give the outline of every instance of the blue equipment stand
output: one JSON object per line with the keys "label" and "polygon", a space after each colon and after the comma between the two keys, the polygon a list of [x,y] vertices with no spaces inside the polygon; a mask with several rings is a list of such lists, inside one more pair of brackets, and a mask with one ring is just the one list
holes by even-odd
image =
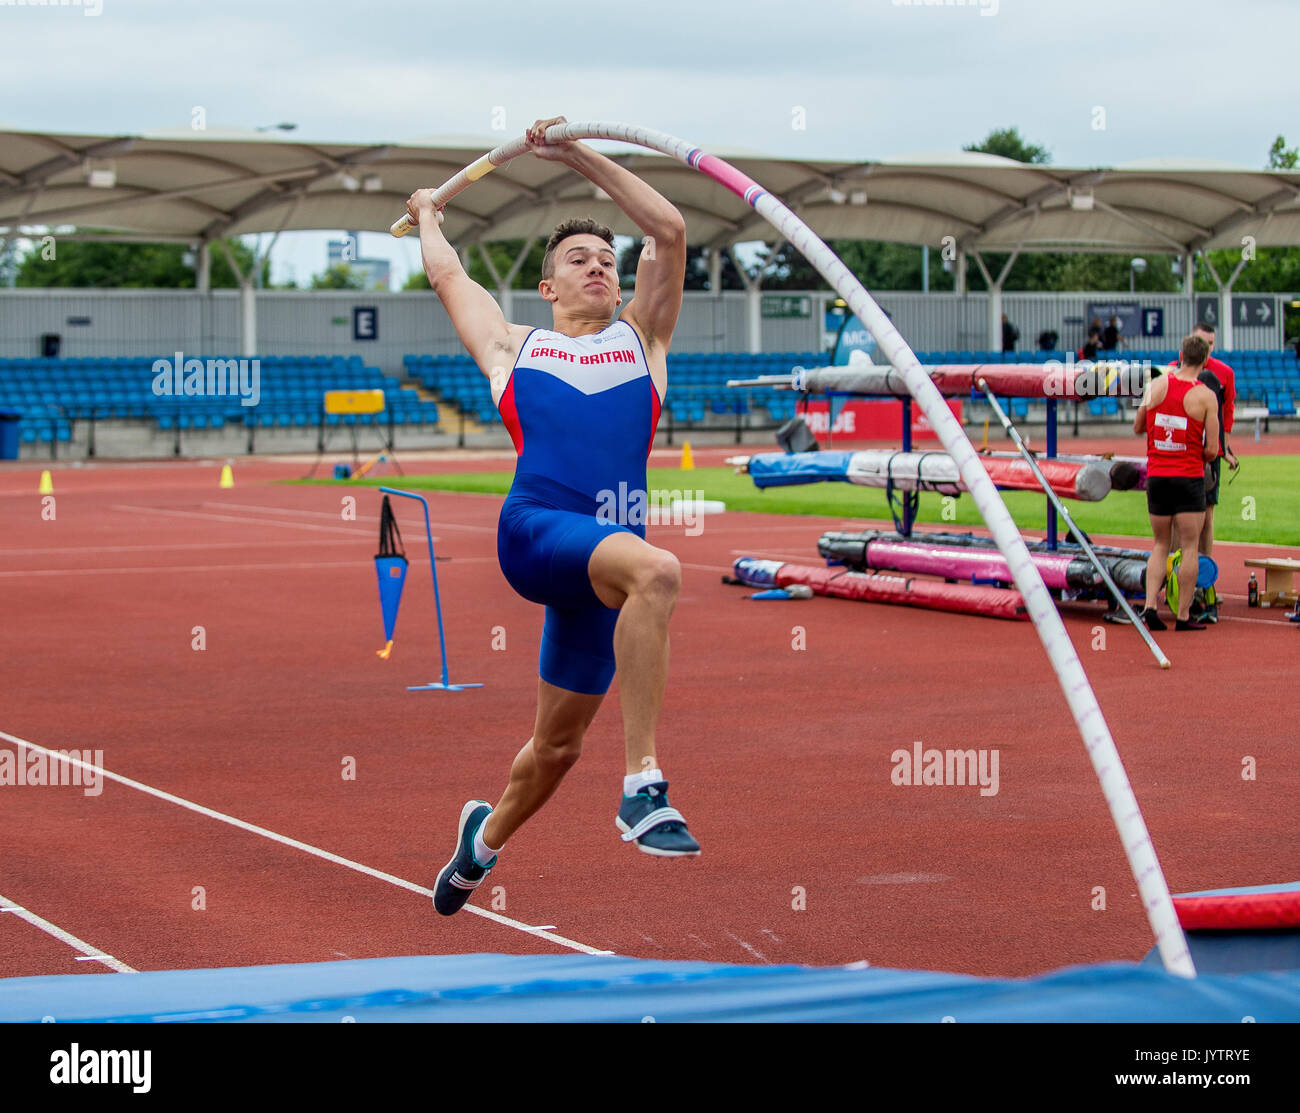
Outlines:
{"label": "blue equipment stand", "polygon": [[483,687],[483,683],[450,684],[441,611],[439,591],[436,574],[436,563],[427,500],[422,496],[411,492],[385,487],[379,487],[381,492],[417,500],[422,504],[424,511],[437,618],[442,663],[441,682],[432,682],[426,685],[408,686],[407,691],[443,690],[452,691]]}

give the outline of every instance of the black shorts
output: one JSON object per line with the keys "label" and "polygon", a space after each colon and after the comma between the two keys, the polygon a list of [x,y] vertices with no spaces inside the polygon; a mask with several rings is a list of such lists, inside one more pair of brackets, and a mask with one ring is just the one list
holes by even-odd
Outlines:
{"label": "black shorts", "polygon": [[1213,478],[1213,486],[1206,490],[1206,502],[1207,506],[1217,505],[1219,501],[1219,490],[1222,456],[1218,455],[1206,466],[1212,470]]}
{"label": "black shorts", "polygon": [[1206,505],[1205,481],[1203,477],[1181,477],[1147,476],[1147,497],[1149,513],[1154,516],[1172,516],[1176,514],[1204,512]]}

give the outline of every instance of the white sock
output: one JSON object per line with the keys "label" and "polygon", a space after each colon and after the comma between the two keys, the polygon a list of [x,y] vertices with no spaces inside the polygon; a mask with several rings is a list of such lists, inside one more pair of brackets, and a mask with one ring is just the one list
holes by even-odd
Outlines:
{"label": "white sock", "polygon": [[477,863],[481,866],[488,862],[501,851],[488,847],[483,838],[483,830],[486,824],[486,820],[478,826],[473,841],[473,854]]}
{"label": "white sock", "polygon": [[634,796],[642,788],[650,784],[661,781],[666,779],[661,770],[655,768],[628,775],[624,777],[624,796]]}

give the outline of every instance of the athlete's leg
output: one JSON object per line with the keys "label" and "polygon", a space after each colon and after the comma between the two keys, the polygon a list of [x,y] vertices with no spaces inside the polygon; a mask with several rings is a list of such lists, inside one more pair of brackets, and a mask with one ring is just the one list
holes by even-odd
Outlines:
{"label": "athlete's leg", "polygon": [[1214,534],[1214,512],[1215,508],[1213,504],[1208,504],[1205,513],[1204,522],[1199,541],[1199,551],[1202,556],[1212,557]]}
{"label": "athlete's leg", "polygon": [[1148,561],[1145,583],[1145,610],[1156,610],[1158,592],[1166,576],[1166,564],[1171,544],[1171,526],[1174,520],[1171,516],[1149,514],[1154,540],[1152,551]]}
{"label": "athlete's leg", "polygon": [[[1196,548],[1190,546],[1183,549],[1178,574],[1179,594],[1177,618],[1187,621],[1195,591],[1199,564],[1199,556]],[[1204,512],[1179,513],[1175,517],[1181,536],[1189,539],[1200,537],[1203,524]]]}
{"label": "athlete's leg", "polygon": [[574,692],[554,686],[539,678],[537,714],[534,735],[522,748],[513,763],[507,788],[484,825],[482,836],[485,843],[493,849],[501,849],[518,828],[544,804],[579,757],[584,736],[605,697]]}
{"label": "athlete's leg", "polygon": [[655,728],[664,696],[669,658],[668,624],[680,590],[681,574],[678,558],[628,532],[618,532],[600,542],[591,555],[588,568],[592,587],[602,604],[620,610],[614,635],[614,652],[620,684],[620,698],[624,721],[627,774],[637,773],[657,767],[655,756]]}

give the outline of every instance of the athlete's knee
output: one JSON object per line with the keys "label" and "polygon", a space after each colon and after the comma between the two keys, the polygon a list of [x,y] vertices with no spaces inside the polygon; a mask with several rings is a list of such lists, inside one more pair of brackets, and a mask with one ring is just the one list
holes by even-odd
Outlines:
{"label": "athlete's knee", "polygon": [[534,758],[540,766],[550,773],[562,775],[574,766],[581,756],[584,731],[575,728],[535,735],[533,742]]}
{"label": "athlete's knee", "polygon": [[639,560],[635,576],[634,592],[663,602],[675,602],[681,588],[681,567],[677,557],[673,553],[653,548]]}

